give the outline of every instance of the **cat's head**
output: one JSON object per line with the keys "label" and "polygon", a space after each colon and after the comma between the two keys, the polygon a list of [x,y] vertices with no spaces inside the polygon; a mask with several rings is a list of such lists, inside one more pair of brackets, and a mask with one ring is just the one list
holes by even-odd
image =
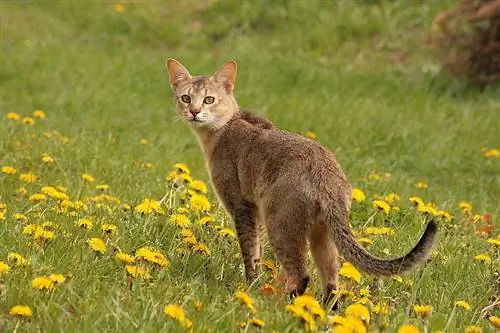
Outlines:
{"label": "cat's head", "polygon": [[193,126],[195,130],[207,130],[212,131],[217,130],[224,126],[233,116],[239,109],[239,108],[233,96],[233,92],[236,75],[236,63],[232,61],[225,63],[213,76],[191,76],[187,69],[179,62],[173,59],[168,59],[166,64],[170,77],[171,85],[174,95],[174,99],[177,111],[182,118]]}

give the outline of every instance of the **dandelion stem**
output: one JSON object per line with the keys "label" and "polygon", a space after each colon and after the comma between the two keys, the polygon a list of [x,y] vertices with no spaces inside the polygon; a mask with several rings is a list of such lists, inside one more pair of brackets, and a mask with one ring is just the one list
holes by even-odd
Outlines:
{"label": "dandelion stem", "polygon": [[454,317],[456,309],[456,305],[454,305],[453,309],[447,321],[443,330],[444,331],[446,332],[447,331],[450,324],[451,324],[452,320]]}

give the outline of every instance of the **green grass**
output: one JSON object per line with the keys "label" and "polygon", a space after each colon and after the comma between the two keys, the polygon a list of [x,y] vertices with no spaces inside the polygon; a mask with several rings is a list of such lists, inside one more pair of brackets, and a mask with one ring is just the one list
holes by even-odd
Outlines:
{"label": "green grass", "polygon": [[[168,56],[180,60],[194,74],[209,74],[228,59],[237,59],[239,68],[235,94],[241,106],[266,116],[281,128],[296,132],[315,131],[320,142],[334,151],[352,183],[367,194],[366,202],[353,204],[352,225],[357,230],[370,225],[394,227],[394,236],[373,236],[369,251],[382,256],[403,254],[416,242],[425,218],[408,203],[408,196],[417,195],[454,215],[453,222],[440,222],[440,238],[431,262],[403,276],[402,284],[389,278],[379,283],[365,275],[360,286],[342,277],[342,286],[349,289],[370,288],[372,304],[382,301],[391,308],[387,317],[373,314],[371,329],[377,331],[377,322],[388,321],[390,333],[405,322],[424,328],[411,309],[414,304],[429,304],[435,308],[427,323],[434,331],[448,326],[446,332],[462,332],[467,325],[479,325],[486,332],[494,330],[480,311],[492,302],[499,289],[499,251],[485,241],[499,234],[500,159],[483,157],[482,147],[499,148],[499,86],[481,90],[435,72],[438,61],[422,41],[435,15],[455,3],[448,1],[409,4],[403,1],[312,2],[260,1],[226,2],[169,2],[161,4],[124,4],[124,12],[117,12],[112,4],[1,4],[0,118],[0,166],[14,166],[18,173],[11,175],[0,174],[0,201],[8,207],[0,224],[0,260],[10,265],[10,271],[0,275],[0,325],[5,331],[82,332],[183,331],[179,324],[162,313],[166,304],[182,305],[196,332],[232,332],[249,316],[233,294],[239,288],[244,288],[242,266],[236,239],[221,236],[215,227],[192,227],[197,239],[209,246],[211,256],[195,254],[180,240],[179,229],[169,222],[169,215],[141,216],[109,202],[110,211],[88,201],[88,211],[78,211],[76,216],[58,213],[54,199],[35,204],[27,198],[47,185],[66,187],[71,200],[82,200],[99,193],[96,184],[110,184],[110,194],[135,207],[146,198],[161,199],[170,188],[165,178],[175,162],[186,162],[193,176],[209,183],[198,144],[186,125],[176,120],[164,62]],[[285,308],[286,296],[261,296],[258,288],[269,282],[278,291],[281,285],[267,271],[247,291],[257,303],[255,317],[266,321],[263,331],[296,332],[304,328]],[[142,246],[154,246],[167,256],[171,266],[151,271],[152,278],[145,281],[128,278],[122,264],[114,258],[113,247],[130,253]],[[41,246],[22,233],[24,224],[51,221],[57,226],[54,239]],[[370,207],[374,196],[399,193],[401,211],[384,215]],[[475,230],[487,224],[483,221],[475,223],[457,207],[462,199],[471,203],[473,214],[492,214],[492,235],[475,235]],[[61,272],[67,279],[53,291],[33,290],[30,282],[37,276]],[[5,118],[8,111],[28,116],[37,108],[45,111],[47,118],[29,126]],[[215,225],[233,227],[219,206],[212,190],[208,189]],[[9,316],[9,309],[18,303],[31,306],[34,315],[29,321]],[[109,245],[104,255],[96,255],[85,242],[90,237],[102,237]],[[13,251],[23,254],[31,262],[27,268],[16,267],[6,256]],[[78,218],[91,216],[95,228],[86,232],[74,226]],[[103,236],[99,226],[106,222],[118,225],[117,235]],[[24,184],[18,176],[31,171],[40,177],[35,184]],[[174,210],[181,204],[176,193],[169,194],[166,209]],[[479,253],[487,253],[495,260],[490,266],[473,259]],[[471,311],[453,308],[457,299],[471,303]],[[371,173],[392,174],[387,180],[367,180]],[[43,134],[54,130],[70,139],[66,142]],[[314,272],[310,292],[318,296],[319,283]],[[81,173],[90,173],[97,181],[88,185],[81,178]],[[42,152],[54,157],[55,163],[41,163]],[[25,213],[28,223],[14,220],[13,213]],[[391,59],[396,52],[406,52],[406,58],[400,62]],[[413,185],[423,180],[429,188],[420,190]],[[199,313],[193,306],[196,299],[204,303]],[[339,314],[354,300],[342,301]],[[25,197],[16,193],[22,186],[28,190]],[[197,221],[199,213],[189,212],[190,220]],[[141,166],[148,161],[154,165],[150,170]],[[142,137],[149,141],[146,145],[138,143]],[[266,258],[273,258],[269,247]]]}

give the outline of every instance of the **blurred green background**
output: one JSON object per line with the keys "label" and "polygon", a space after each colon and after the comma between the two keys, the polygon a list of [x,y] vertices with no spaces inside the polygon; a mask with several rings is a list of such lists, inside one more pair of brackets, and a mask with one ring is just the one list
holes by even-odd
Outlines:
{"label": "blurred green background", "polygon": [[[61,2],[1,3],[1,42],[0,105],[2,112],[29,112],[34,109],[43,109],[48,113],[47,128],[56,128],[72,139],[63,168],[89,170],[122,191],[139,196],[149,193],[161,195],[163,186],[129,189],[136,172],[131,161],[153,161],[159,183],[174,161],[185,161],[201,177],[207,180],[202,157],[195,139],[186,126],[176,119],[164,63],[167,57],[177,58],[194,74],[211,74],[226,60],[235,59],[239,66],[235,95],[242,107],[268,117],[281,128],[296,132],[315,131],[323,144],[335,151],[354,185],[372,171],[389,172],[394,175],[379,191],[392,190],[411,195],[415,181],[427,181],[431,188],[426,198],[443,202],[470,199],[479,209],[497,212],[500,187],[498,162],[483,159],[482,147],[498,147],[499,109],[498,87],[481,90],[439,73],[439,61],[423,41],[436,14],[454,5],[454,1],[174,1],[147,3],[71,3]],[[154,143],[146,148],[136,144],[143,137]],[[8,162],[9,148],[4,144],[3,151]]]}

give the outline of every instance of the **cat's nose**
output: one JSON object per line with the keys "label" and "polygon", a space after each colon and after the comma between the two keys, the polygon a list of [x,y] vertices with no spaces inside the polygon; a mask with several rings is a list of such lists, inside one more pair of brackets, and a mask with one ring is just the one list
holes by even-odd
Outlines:
{"label": "cat's nose", "polygon": [[200,112],[200,110],[190,110],[189,112],[192,114],[193,118],[197,118],[196,117]]}

